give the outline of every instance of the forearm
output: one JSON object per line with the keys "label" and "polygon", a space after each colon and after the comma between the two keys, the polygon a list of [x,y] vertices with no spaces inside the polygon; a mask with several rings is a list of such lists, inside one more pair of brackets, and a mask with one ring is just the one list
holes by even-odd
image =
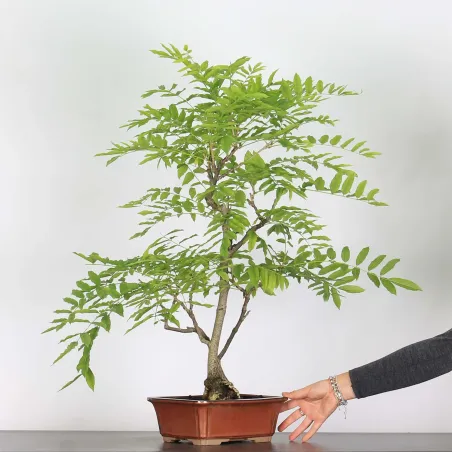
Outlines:
{"label": "forearm", "polygon": [[337,376],[337,381],[338,385],[343,397],[346,401],[351,400],[356,398],[356,397],[352,384],[349,373],[348,371]]}
{"label": "forearm", "polygon": [[351,397],[362,398],[415,385],[452,371],[452,329],[443,334],[405,347],[383,358],[363,366],[354,369],[338,377],[338,382],[341,390],[345,391],[344,398]]}

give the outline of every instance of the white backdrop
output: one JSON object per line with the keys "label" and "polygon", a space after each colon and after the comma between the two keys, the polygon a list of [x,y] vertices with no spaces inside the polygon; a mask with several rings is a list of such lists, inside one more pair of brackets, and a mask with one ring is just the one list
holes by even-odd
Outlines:
{"label": "white backdrop", "polygon": [[[349,244],[356,251],[365,246],[402,258],[398,273],[421,284],[423,293],[402,292],[397,298],[372,288],[362,296],[350,296],[340,312],[298,286],[275,298],[260,296],[251,307],[252,311],[225,360],[226,373],[242,391],[277,394],[371,361],[408,343],[438,334],[452,327],[452,303],[450,299],[452,213],[450,209],[452,118],[452,52],[450,20],[452,5],[445,1],[236,1],[52,0],[0,0],[0,216],[0,305],[0,429],[68,429],[123,430],[156,429],[156,418],[145,396],[196,393],[201,389],[205,368],[205,348],[195,339],[147,326],[124,338],[125,325],[115,321],[112,333],[102,335],[92,359],[98,387],[93,394],[82,382],[59,394],[56,390],[75,374],[73,358],[50,367],[59,350],[56,336],[39,334],[86,269],[72,251],[96,251],[111,256],[130,256],[142,251],[145,242],[128,242],[138,220],[136,212],[114,208],[153,186],[164,186],[173,175],[149,166],[138,168],[134,159],[126,159],[108,168],[92,155],[127,135],[117,127],[136,115],[142,91],[179,79],[174,65],[147,52],[162,42],[191,45],[195,56],[221,64],[247,54],[288,76],[296,72],[364,90],[362,97],[339,99],[330,103],[329,112],[342,119],[337,131],[368,139],[372,148],[385,153],[376,161],[356,161],[360,173],[382,189],[382,196],[392,207],[381,209],[319,195],[312,204],[328,225],[337,245]],[[323,431],[398,432],[452,432],[452,407],[450,393],[452,374],[423,385],[351,403],[347,420],[336,413],[324,427]],[[235,321],[236,306],[227,322],[229,326]],[[202,320],[207,321],[212,312],[202,312]]]}

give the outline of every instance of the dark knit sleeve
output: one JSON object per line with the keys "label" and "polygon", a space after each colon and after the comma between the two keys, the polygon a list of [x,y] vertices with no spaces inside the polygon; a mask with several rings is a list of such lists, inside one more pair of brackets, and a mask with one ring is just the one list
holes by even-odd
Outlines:
{"label": "dark knit sleeve", "polygon": [[452,371],[452,329],[445,333],[426,340],[421,341],[403,348],[383,358],[363,366],[354,369],[349,372],[353,389],[357,398],[362,398],[415,385],[437,377]]}

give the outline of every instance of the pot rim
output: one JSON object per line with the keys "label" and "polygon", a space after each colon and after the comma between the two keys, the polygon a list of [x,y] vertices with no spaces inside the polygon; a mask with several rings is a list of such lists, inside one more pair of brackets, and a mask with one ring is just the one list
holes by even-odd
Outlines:
{"label": "pot rim", "polygon": [[170,396],[148,397],[147,400],[152,403],[157,402],[177,403],[200,404],[222,404],[251,403],[278,402],[284,402],[288,400],[286,397],[280,396],[257,395],[251,394],[240,394],[243,396],[247,396],[252,398],[242,399],[236,399],[224,400],[212,401],[204,400],[190,399],[187,397],[194,397],[199,398],[203,397],[199,395],[193,396]]}

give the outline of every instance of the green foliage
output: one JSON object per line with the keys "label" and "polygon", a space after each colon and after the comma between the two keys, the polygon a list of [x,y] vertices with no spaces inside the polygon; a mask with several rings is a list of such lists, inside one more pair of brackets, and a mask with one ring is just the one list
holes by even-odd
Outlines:
{"label": "green foliage", "polygon": [[[57,331],[77,323],[82,327],[79,333],[69,335],[61,342],[71,341],[57,361],[76,349],[80,354],[76,377],[62,388],[67,387],[83,375],[90,388],[94,390],[95,378],[90,366],[91,350],[100,331],[109,332],[115,317],[127,315],[132,324],[127,333],[150,321],[175,331],[192,332],[197,328],[183,330],[178,315],[185,312],[191,319],[197,306],[210,306],[203,301],[226,287],[242,292],[246,301],[261,291],[270,296],[289,287],[291,282],[305,284],[325,301],[332,300],[339,309],[345,295],[365,291],[355,283],[365,275],[375,285],[396,294],[396,286],[408,290],[420,290],[416,283],[389,275],[399,260],[380,255],[369,258],[369,247],[354,254],[348,246],[335,250],[316,215],[304,207],[303,201],[313,193],[348,198],[375,206],[387,205],[376,199],[378,189],[368,189],[368,181],[361,181],[345,158],[347,151],[367,158],[374,158],[380,154],[366,147],[366,142],[338,134],[302,135],[303,126],[314,123],[328,127],[334,127],[337,121],[326,115],[314,114],[315,107],[332,96],[349,96],[357,94],[343,86],[296,75],[291,79],[277,79],[276,71],[266,78],[262,64],[251,65],[247,56],[225,65],[195,62],[187,46],[182,51],[171,45],[152,52],[177,64],[181,74],[190,80],[191,91],[174,84],[147,91],[142,97],[148,99],[156,95],[168,101],[166,106],[143,105],[138,118],[126,123],[126,129],[138,129],[135,137],[127,142],[115,143],[111,149],[99,155],[108,157],[107,165],[129,154],[142,153],[140,164],[155,163],[174,170],[180,181],[177,187],[151,187],[143,196],[121,207],[139,209],[141,229],[131,238],[145,237],[155,225],[187,216],[193,221],[203,220],[197,234],[187,237],[182,229],[175,229],[148,243],[142,255],[127,259],[113,259],[94,253],[87,255],[76,253],[92,266],[86,278],[79,281],[47,331]],[[271,208],[263,208],[262,198],[270,199]],[[281,151],[276,155],[271,150],[276,148]]]}

